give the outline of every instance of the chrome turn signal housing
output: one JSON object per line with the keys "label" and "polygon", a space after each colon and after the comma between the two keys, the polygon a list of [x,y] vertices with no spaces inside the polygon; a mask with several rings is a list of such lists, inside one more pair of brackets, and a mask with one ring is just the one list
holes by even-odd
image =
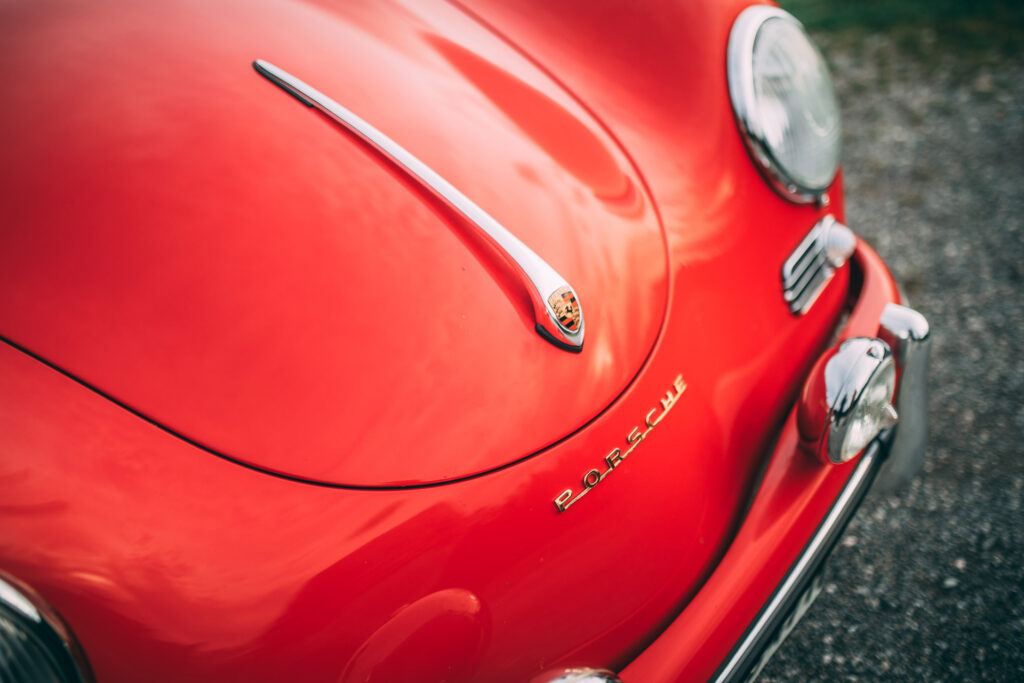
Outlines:
{"label": "chrome turn signal housing", "polygon": [[878,338],[854,338],[845,341],[817,362],[805,384],[798,410],[798,425],[804,446],[824,463],[839,464],[852,459],[882,432],[896,424],[898,416],[892,403],[896,385],[896,366],[889,346]]}

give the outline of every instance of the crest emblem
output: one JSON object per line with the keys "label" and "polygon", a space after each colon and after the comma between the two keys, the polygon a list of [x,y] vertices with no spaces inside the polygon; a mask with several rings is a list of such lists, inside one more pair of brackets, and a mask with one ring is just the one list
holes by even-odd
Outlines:
{"label": "crest emblem", "polygon": [[581,319],[580,309],[575,294],[571,288],[563,285],[548,297],[548,303],[554,313],[556,320],[561,327],[568,332],[575,332],[579,330]]}

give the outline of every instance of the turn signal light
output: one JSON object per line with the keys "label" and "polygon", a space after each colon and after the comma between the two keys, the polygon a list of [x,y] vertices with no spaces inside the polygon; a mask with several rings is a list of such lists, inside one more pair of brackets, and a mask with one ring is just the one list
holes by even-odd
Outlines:
{"label": "turn signal light", "polygon": [[852,459],[883,431],[895,425],[898,416],[892,404],[896,382],[896,368],[889,346],[878,338],[854,338],[845,341],[819,359],[805,383],[798,409],[798,426],[804,447],[826,464],[838,464]]}

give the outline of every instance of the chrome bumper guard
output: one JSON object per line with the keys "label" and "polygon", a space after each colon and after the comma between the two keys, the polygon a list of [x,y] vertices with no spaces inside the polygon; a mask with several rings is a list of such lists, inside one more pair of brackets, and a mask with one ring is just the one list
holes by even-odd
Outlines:
{"label": "chrome bumper guard", "polygon": [[929,324],[923,315],[908,307],[889,303],[881,314],[878,336],[889,345],[901,374],[897,389],[896,404],[899,421],[894,429],[895,435],[890,447],[888,459],[882,468],[877,486],[878,490],[891,491],[906,485],[920,469],[926,450],[928,430],[927,415],[928,391],[927,376],[931,344]]}

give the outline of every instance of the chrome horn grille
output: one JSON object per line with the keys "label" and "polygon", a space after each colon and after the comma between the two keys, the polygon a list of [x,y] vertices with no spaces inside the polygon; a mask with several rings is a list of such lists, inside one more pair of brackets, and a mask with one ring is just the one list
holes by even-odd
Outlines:
{"label": "chrome horn grille", "polygon": [[836,270],[844,264],[852,254],[856,246],[856,239],[851,230],[830,215],[819,221],[784,263],[781,275],[784,297],[793,314],[802,315],[811,307]]}

